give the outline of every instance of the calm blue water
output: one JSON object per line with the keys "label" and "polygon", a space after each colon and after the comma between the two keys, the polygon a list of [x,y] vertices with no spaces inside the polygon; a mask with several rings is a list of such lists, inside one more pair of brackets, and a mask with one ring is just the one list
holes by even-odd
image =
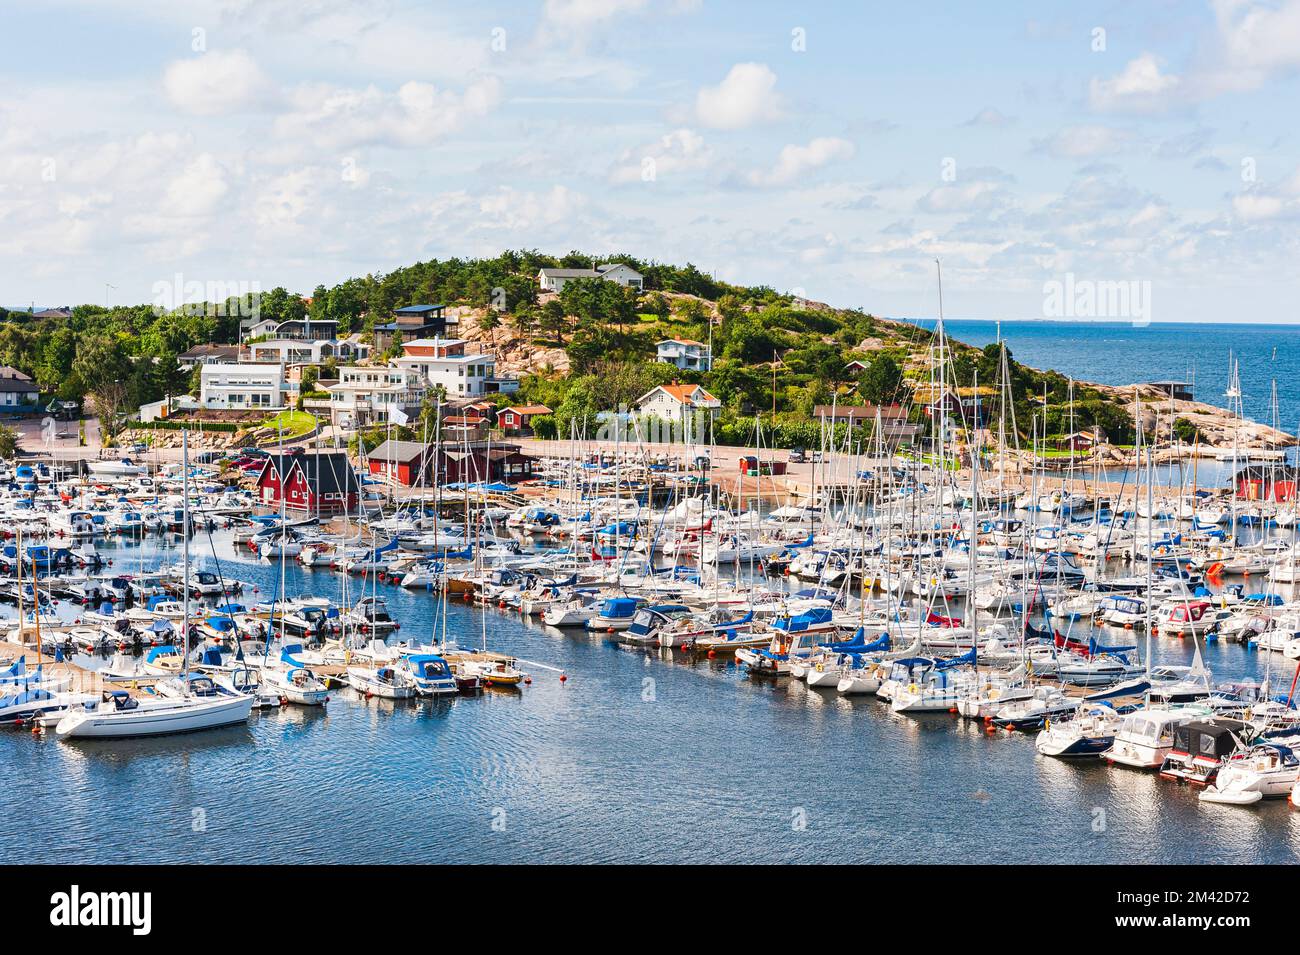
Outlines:
{"label": "calm blue water", "polygon": [[[565,670],[568,683],[535,666],[533,685],[519,692],[423,703],[368,702],[341,690],[323,712],[292,708],[253,717],[247,727],[150,741],[68,745],[16,729],[0,733],[10,823],[0,835],[2,861],[222,863],[249,862],[1042,862],[1285,862],[1300,858],[1300,815],[1281,802],[1247,810],[1199,805],[1194,792],[1144,774],[1042,759],[1025,735],[989,734],[946,715],[920,719],[895,715],[874,699],[849,700],[793,682],[754,682],[728,664],[620,649],[597,636],[563,633],[489,610],[488,639],[492,647]],[[433,598],[390,588],[385,594],[406,635],[429,628]],[[1213,645],[1206,652],[1217,679],[1256,675],[1265,662],[1237,646]],[[272,595],[279,569],[236,559],[229,545],[218,541],[226,573],[260,586],[247,603]],[[290,593],[339,594],[338,576],[289,567]],[[452,603],[450,625],[465,645],[478,643],[483,612]],[[1190,645],[1169,638],[1155,642],[1160,661],[1187,662]],[[135,563],[138,547],[116,549],[119,571]],[[1106,811],[1106,831],[1092,831],[1097,808]],[[195,810],[203,813],[204,831],[194,831]]]}
{"label": "calm blue water", "polygon": [[[1079,379],[1117,386],[1159,379],[1173,379],[1194,382],[1196,399],[1226,407],[1223,395],[1228,383],[1230,350],[1239,361],[1245,414],[1251,419],[1271,425],[1271,380],[1278,382],[1279,423],[1282,430],[1295,433],[1300,425],[1300,327],[1293,325],[1159,323],[1141,327],[1115,322],[1076,323],[1040,320],[1001,322],[1001,333],[1016,360],[1035,368],[1052,369]],[[998,324],[984,321],[951,321],[944,324],[953,338],[979,347],[997,340]],[[934,322],[920,322],[931,328]]]}

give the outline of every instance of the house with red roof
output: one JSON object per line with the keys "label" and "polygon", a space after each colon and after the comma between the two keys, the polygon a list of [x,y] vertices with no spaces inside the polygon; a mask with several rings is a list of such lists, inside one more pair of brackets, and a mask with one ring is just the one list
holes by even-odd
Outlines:
{"label": "house with red roof", "polygon": [[722,406],[721,402],[700,385],[675,382],[671,384],[658,386],[637,400],[637,410],[640,415],[681,424],[694,419],[697,414],[705,414],[711,419],[717,416]]}
{"label": "house with red roof", "polygon": [[497,423],[506,434],[516,435],[531,434],[531,420],[540,415],[547,415],[552,413],[552,409],[542,404],[511,406],[500,410],[497,415]]}

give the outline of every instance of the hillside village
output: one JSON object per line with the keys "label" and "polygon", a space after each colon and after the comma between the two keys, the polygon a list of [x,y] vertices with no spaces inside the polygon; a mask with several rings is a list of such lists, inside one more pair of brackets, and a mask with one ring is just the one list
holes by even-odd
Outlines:
{"label": "hillside village", "polygon": [[1146,435],[1214,446],[1276,447],[1291,439],[1257,424],[1242,427],[1222,409],[1196,402],[1177,382],[1122,388],[1088,384],[1021,365],[996,345],[979,350],[948,338],[943,342],[944,382],[934,382],[938,340],[924,328],[753,287],[722,284],[692,266],[674,267],[618,255],[599,260],[576,252],[557,258],[534,252],[510,252],[493,259],[432,261],[296,296],[284,289],[174,308],[82,306],[0,316],[0,406],[23,413],[84,407],[98,418],[107,442],[169,443],[181,427],[196,431],[200,445],[218,447],[324,438],[367,452],[385,440],[426,441],[482,442],[487,438],[592,436],[612,420],[633,436],[784,448],[820,446],[826,427],[841,443],[850,429],[856,446],[924,444],[942,422],[959,441],[974,433],[1024,445],[1037,436],[1044,450],[1120,455],[1135,438],[1135,407]]}

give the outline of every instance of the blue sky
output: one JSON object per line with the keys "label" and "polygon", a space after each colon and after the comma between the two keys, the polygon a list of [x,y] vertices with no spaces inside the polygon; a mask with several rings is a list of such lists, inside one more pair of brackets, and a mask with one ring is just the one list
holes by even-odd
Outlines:
{"label": "blue sky", "polygon": [[1300,163],[1292,127],[1300,109],[1300,0],[1116,3],[728,3],[686,0],[552,0],[542,3],[427,4],[385,0],[46,0],[42,4],[0,3],[0,303],[149,302],[159,281],[237,281],[302,290],[428,258],[493,254],[505,248],[618,252],[695,265],[725,278],[900,317],[935,313],[934,257],[942,259],[948,316],[1022,320],[1044,317],[1045,282],[1146,283],[1153,321],[1296,321]]}

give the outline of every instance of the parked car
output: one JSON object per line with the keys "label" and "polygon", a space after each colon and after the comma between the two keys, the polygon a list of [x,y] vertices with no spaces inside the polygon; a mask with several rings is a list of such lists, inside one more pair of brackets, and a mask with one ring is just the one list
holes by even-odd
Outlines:
{"label": "parked car", "polygon": [[797,447],[790,450],[788,460],[791,463],[804,463],[807,459],[806,450],[801,447]]}

